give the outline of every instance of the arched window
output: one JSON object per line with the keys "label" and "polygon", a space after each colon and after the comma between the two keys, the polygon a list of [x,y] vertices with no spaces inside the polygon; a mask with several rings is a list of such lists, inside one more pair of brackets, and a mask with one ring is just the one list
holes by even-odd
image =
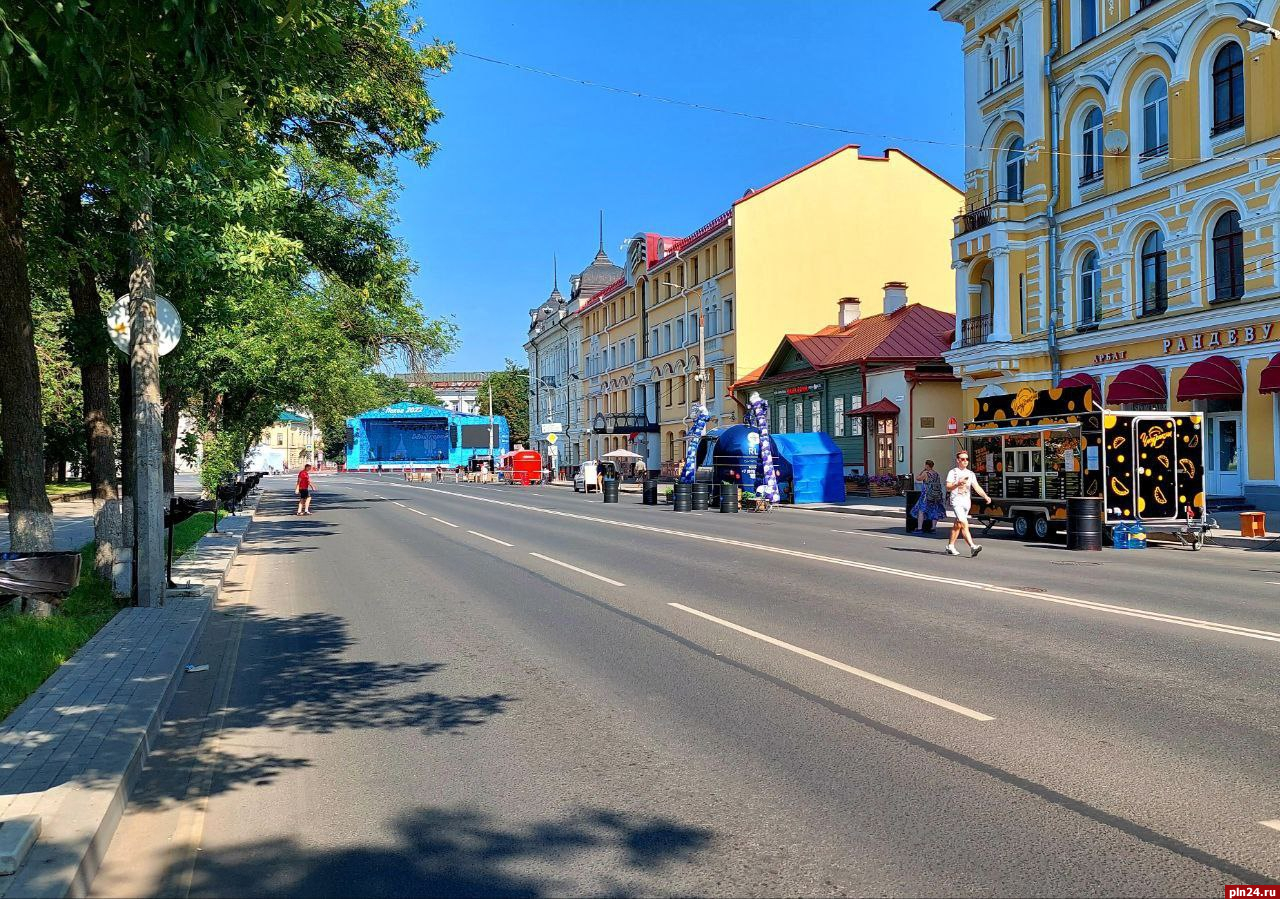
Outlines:
{"label": "arched window", "polygon": [[1011,202],[1020,202],[1023,196],[1024,178],[1024,145],[1021,137],[1016,137],[1006,146],[1004,165],[1005,199]]}
{"label": "arched window", "polygon": [[1166,81],[1161,77],[1152,81],[1145,91],[1143,102],[1143,150],[1140,157],[1147,159],[1158,157],[1168,153],[1168,91]]}
{"label": "arched window", "polygon": [[988,43],[985,48],[985,63],[987,82],[987,94],[993,93],[999,85],[999,81],[997,63],[997,58],[994,45]]}
{"label": "arched window", "polygon": [[1089,250],[1081,261],[1078,281],[1079,297],[1079,328],[1083,329],[1097,324],[1100,318],[1101,282],[1101,273],[1098,253],[1094,250]]}
{"label": "arched window", "polygon": [[1142,244],[1141,271],[1142,315],[1160,314],[1166,311],[1168,298],[1167,285],[1167,256],[1162,232],[1156,230],[1147,236]]}
{"label": "arched window", "polygon": [[1098,0],[1080,0],[1081,43],[1090,40],[1098,35]]}
{"label": "arched window", "polygon": [[1215,136],[1238,129],[1244,125],[1244,72],[1242,51],[1239,44],[1231,42],[1222,47],[1215,58],[1212,74],[1213,122],[1211,134]]}
{"label": "arched window", "polygon": [[1001,42],[1002,76],[1003,75],[1002,83],[1008,84],[1013,79],[1013,70],[1012,51],[1010,41],[1007,34]]}
{"label": "arched window", "polygon": [[1103,175],[1103,118],[1101,109],[1093,105],[1086,114],[1083,123],[1081,140],[1082,168],[1080,182],[1082,186],[1099,181]]}
{"label": "arched window", "polygon": [[1214,300],[1221,301],[1238,299],[1243,296],[1244,286],[1243,234],[1241,229],[1239,212],[1230,210],[1219,217],[1214,227],[1212,236],[1213,256]]}

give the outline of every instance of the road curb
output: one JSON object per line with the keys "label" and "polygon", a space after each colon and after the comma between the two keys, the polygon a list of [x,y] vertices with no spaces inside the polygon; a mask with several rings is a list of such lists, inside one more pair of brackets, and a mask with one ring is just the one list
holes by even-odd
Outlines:
{"label": "road curb", "polygon": [[0,725],[0,823],[27,817],[37,817],[41,835],[15,875],[0,878],[0,898],[85,896],[105,854],[182,677],[258,508],[256,496],[243,514],[219,522],[220,533],[206,535],[172,567],[176,587],[166,592],[166,605],[158,609],[124,608]]}

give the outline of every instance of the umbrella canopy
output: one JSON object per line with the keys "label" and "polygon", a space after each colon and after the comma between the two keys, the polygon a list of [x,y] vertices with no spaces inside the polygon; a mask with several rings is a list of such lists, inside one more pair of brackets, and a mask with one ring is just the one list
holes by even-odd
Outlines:
{"label": "umbrella canopy", "polygon": [[630,459],[639,459],[643,457],[638,454],[624,449],[618,449],[604,455],[602,458],[616,458],[621,459],[625,458]]}

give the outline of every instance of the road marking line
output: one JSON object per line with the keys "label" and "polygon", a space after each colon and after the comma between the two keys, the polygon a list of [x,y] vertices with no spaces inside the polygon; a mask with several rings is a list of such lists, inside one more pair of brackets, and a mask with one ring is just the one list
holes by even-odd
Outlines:
{"label": "road marking line", "polygon": [[804,559],[936,584],[944,584],[1112,614],[1271,642],[1280,643],[1280,633],[1188,617],[1028,590],[913,571],[728,538],[595,517],[554,509],[531,506],[494,499],[450,493],[432,488],[404,485],[413,489],[421,489],[467,500],[490,503],[538,513],[570,518],[599,524],[673,536]]}
{"label": "road marking line", "polygon": [[536,552],[529,552],[530,555],[543,560],[605,582],[617,587],[625,587],[626,585],[620,582],[584,569],[575,566]]}
{"label": "road marking line", "polygon": [[833,533],[849,534],[854,535],[862,535],[894,540],[903,539],[900,535],[896,535],[864,530],[857,531],[839,530],[833,529]]}
{"label": "road marking line", "polygon": [[513,549],[514,545],[498,539],[473,530],[468,530],[468,533],[501,545]]}
{"label": "road marking line", "polygon": [[1272,820],[1267,820],[1259,822],[1262,826],[1275,830],[1280,831],[1280,819],[1274,819]]}
{"label": "road marking line", "polygon": [[393,503],[394,504],[403,508],[408,508],[405,504],[398,501],[392,501]]}
{"label": "road marking line", "polygon": [[433,516],[429,516],[435,521],[453,528],[457,528],[460,526]]}
{"label": "road marking line", "polygon": [[668,605],[762,641],[824,664],[860,678],[908,695],[978,721],[994,721],[993,717],[916,689],[848,665],[811,651],[687,606],[673,602]]}

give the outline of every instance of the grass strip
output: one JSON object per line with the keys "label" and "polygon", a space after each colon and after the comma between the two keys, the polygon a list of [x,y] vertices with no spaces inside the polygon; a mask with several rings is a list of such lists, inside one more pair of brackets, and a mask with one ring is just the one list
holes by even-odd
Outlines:
{"label": "grass strip", "polygon": [[[91,489],[90,484],[82,481],[69,481],[65,483],[52,483],[46,485],[46,493],[50,498],[69,493],[75,493],[87,491]],[[7,503],[7,490],[0,486],[0,503]]]}
{"label": "grass strip", "polygon": [[[110,583],[98,577],[93,568],[94,544],[90,543],[81,550],[82,562],[80,582],[67,599],[50,617],[44,618],[0,612],[0,719],[4,718],[33,692],[117,613],[126,604],[113,599]],[[200,512],[176,526],[174,530],[174,546],[175,558],[190,550],[213,525],[213,512]]]}

